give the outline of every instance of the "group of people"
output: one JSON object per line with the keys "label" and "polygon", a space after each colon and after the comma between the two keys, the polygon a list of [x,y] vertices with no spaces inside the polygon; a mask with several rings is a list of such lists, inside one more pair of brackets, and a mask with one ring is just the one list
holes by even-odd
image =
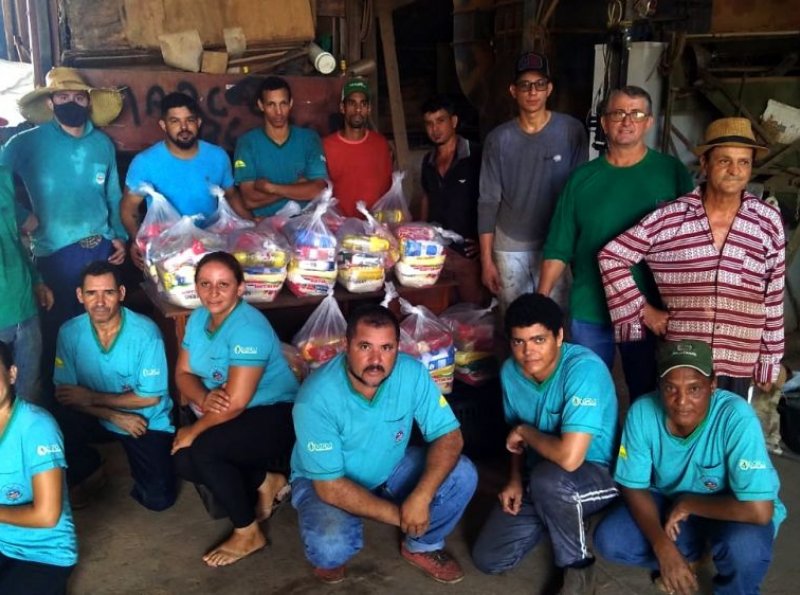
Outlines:
{"label": "group of people", "polygon": [[[400,527],[402,557],[440,582],[459,582],[464,571],[443,547],[476,489],[477,469],[463,455],[459,423],[423,365],[398,351],[399,327],[394,314],[379,305],[359,308],[348,319],[346,351],[298,385],[268,319],[241,299],[246,289],[240,264],[224,251],[206,255],[196,267],[195,282],[201,305],[189,319],[175,370],[168,370],[163,341],[153,321],[123,306],[126,292],[118,267],[128,255],[141,268],[142,256],[133,240],[141,222],[144,183],[164,194],[182,215],[211,215],[217,207],[208,185],[221,186],[232,208],[245,219],[273,215],[288,201],[310,201],[330,182],[343,214],[353,217],[358,199],[372,205],[391,186],[392,156],[388,141],[369,126],[370,88],[362,79],[347,79],[341,95],[342,130],[325,137],[291,123],[292,93],[284,78],[266,77],[256,99],[265,123],[238,139],[232,165],[223,149],[199,139],[203,115],[194,99],[178,92],[164,96],[159,123],[166,137],[133,158],[121,193],[113,144],[97,127],[113,121],[123,106],[118,91],[89,87],[72,68],[55,68],[44,86],[20,100],[21,113],[38,125],[11,138],[0,153],[0,290],[10,298],[0,314],[0,471],[15,480],[0,487],[0,593],[62,593],[78,555],[69,502],[80,507],[103,482],[102,459],[90,444],[102,437],[120,440],[134,478],[131,496],[148,509],[162,511],[176,502],[176,475],[203,487],[231,521],[234,531],[202,557],[209,566],[227,566],[267,545],[260,524],[288,497],[298,512],[301,541],[318,579],[332,584],[345,579],[345,565],[363,546],[362,523],[365,518]],[[420,216],[458,232],[465,241],[449,246],[446,266],[457,279],[460,299],[477,303],[498,296],[511,354],[500,371],[511,464],[508,481],[473,547],[473,563],[487,574],[509,571],[548,533],[557,566],[564,569],[563,593],[592,593],[595,559],[588,545],[586,519],[621,498],[593,535],[595,548],[606,559],[660,571],[659,584],[668,592],[691,593],[707,541],[716,567],[715,593],[756,593],[769,564],[773,539],[785,512],[759,423],[744,397],[753,383],[768,390],[776,379],[783,350],[784,235],[779,211],[746,191],[754,161],[765,153],[745,118],[724,118],[711,123],[697,152],[705,181],[696,187],[681,161],[648,148],[643,137],[654,122],[651,99],[641,87],[623,87],[610,92],[600,113],[608,151],[590,162],[583,124],[546,106],[553,89],[548,58],[529,51],[517,59],[509,91],[520,113],[488,134],[483,148],[457,134],[458,118],[451,100],[438,96],[423,104],[423,122],[434,148],[422,159]],[[610,373],[618,347],[631,401],[619,443],[617,394]],[[185,414],[176,430],[168,383],[172,372]],[[14,200],[12,172],[22,180],[30,198],[30,211]],[[20,232],[31,234],[36,267],[20,242]],[[416,422],[428,447],[408,446]]]}

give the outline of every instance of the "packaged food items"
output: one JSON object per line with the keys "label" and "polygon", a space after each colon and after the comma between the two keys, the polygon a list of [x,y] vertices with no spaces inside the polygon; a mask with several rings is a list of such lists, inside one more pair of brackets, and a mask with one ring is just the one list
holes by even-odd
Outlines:
{"label": "packaged food items", "polygon": [[492,312],[497,305],[497,300],[493,299],[488,309],[473,304],[463,303],[452,306],[442,313],[441,320],[451,329],[456,349],[455,364],[455,375],[457,379],[474,386],[478,386],[497,376],[498,364],[495,354],[495,316]]}
{"label": "packaged food items", "polygon": [[282,353],[298,382],[302,383],[308,374],[308,365],[301,355],[297,348],[290,344],[281,342],[281,347]]}
{"label": "packaged food items", "polygon": [[331,289],[329,294],[324,298],[292,340],[292,344],[297,348],[303,360],[313,369],[317,368],[334,357],[338,353],[346,350],[346,321],[333,294]]}
{"label": "packaged food items", "polygon": [[324,223],[323,216],[330,204],[331,198],[330,190],[326,189],[320,197],[302,213],[286,222],[282,230],[291,244],[291,253],[287,276],[287,286],[296,296],[317,296],[326,295],[333,287],[337,279],[336,250],[337,245],[336,238]]}
{"label": "packaged food items", "polygon": [[252,228],[256,225],[254,222],[241,217],[232,209],[225,196],[224,190],[220,186],[213,185],[209,188],[211,193],[217,200],[217,208],[215,212],[209,219],[205,227],[208,232],[224,235],[232,233],[239,230]]}
{"label": "packaged food items", "polygon": [[158,275],[150,252],[152,241],[177,223],[181,217],[177,210],[171,205],[166,197],[156,191],[151,184],[142,184],[136,192],[149,196],[150,200],[146,214],[137,233],[135,240],[138,247],[142,254],[145,266],[145,271],[153,281],[157,283]]}
{"label": "packaged food items", "polygon": [[408,206],[408,202],[403,191],[402,183],[406,172],[396,171],[392,175],[392,184],[389,190],[372,206],[371,211],[374,217],[378,222],[390,225],[396,225],[408,222],[412,220]]}
{"label": "packaged food items", "polygon": [[151,242],[150,255],[154,263],[159,283],[159,288],[164,298],[171,303],[185,308],[195,308],[201,305],[195,290],[194,278],[195,266],[205,254],[226,249],[226,238],[196,227],[195,222],[200,216],[184,216],[174,225]]}
{"label": "packaged food items", "polygon": [[282,235],[267,225],[260,224],[257,228],[240,230],[228,236],[228,250],[243,267],[246,288],[244,299],[252,303],[263,303],[273,301],[282,288],[286,278],[290,249],[287,241]]}
{"label": "packaged food items", "polygon": [[399,349],[403,352],[412,355],[426,366],[432,378],[444,395],[452,392],[455,367],[455,349],[451,332],[447,326],[427,308],[423,306],[414,306],[404,299],[399,297],[401,313],[407,315],[400,323],[401,332]]}
{"label": "packaged food items", "polygon": [[458,241],[462,239],[459,235],[428,223],[417,222],[403,224],[395,228],[395,234],[398,239],[400,258],[395,268],[395,274],[398,280],[402,285],[412,287],[427,287],[435,284],[443,268],[445,260],[445,246],[452,241]]}

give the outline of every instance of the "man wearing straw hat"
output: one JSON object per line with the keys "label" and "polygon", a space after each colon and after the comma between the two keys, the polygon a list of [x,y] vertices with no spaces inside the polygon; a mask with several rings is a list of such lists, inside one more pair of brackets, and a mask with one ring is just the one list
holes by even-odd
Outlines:
{"label": "man wearing straw hat", "polygon": [[[701,340],[711,345],[718,386],[745,396],[752,381],[768,392],[779,373],[784,348],[783,299],[785,264],[785,238],[780,213],[776,208],[746,191],[755,158],[764,158],[768,150],[757,143],[748,119],[733,117],[716,120],[707,127],[704,143],[695,149],[706,181],[689,193],[659,208],[605,246],[598,258],[617,341],[641,340],[645,327],[670,341]],[[653,273],[666,310],[661,310],[648,303],[635,284],[629,268],[644,259]]]}
{"label": "man wearing straw hat", "polygon": [[111,264],[120,265],[125,257],[125,232],[119,218],[120,188],[115,157],[115,148],[109,137],[95,127],[109,125],[122,110],[122,95],[115,89],[96,89],[85,83],[76,69],[57,67],[48,72],[45,86],[28,93],[19,100],[19,110],[24,117],[39,126],[13,136],[2,149],[0,161],[22,179],[29,195],[34,215],[38,218],[39,226],[33,231],[33,252],[44,283],[54,291],[55,303],[43,318],[45,362],[51,363],[58,329],[63,322],[83,312],[75,294],[82,268],[94,260],[108,260]]}

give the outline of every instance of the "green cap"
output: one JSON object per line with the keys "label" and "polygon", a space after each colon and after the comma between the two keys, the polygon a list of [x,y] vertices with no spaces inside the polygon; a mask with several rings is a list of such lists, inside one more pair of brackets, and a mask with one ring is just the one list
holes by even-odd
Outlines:
{"label": "green cap", "polygon": [[659,377],[663,377],[673,369],[681,367],[691,367],[707,377],[711,377],[713,370],[713,357],[711,348],[707,343],[697,340],[683,340],[681,341],[670,341],[663,343],[659,350],[657,360]]}
{"label": "green cap", "polygon": [[342,102],[351,94],[357,92],[363,93],[368,100],[370,97],[369,87],[366,80],[362,78],[350,78],[345,84],[342,91]]}

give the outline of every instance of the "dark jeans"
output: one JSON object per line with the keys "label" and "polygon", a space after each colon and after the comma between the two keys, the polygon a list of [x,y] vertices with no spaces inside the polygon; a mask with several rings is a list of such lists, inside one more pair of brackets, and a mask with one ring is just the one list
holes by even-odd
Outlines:
{"label": "dark jeans", "polygon": [[119,434],[106,430],[96,418],[66,407],[55,406],[54,413],[64,435],[65,453],[68,462],[67,481],[70,487],[77,485],[86,479],[102,465],[102,459],[98,451],[90,444],[115,440],[121,443],[126,453],[134,483],[130,496],[146,508],[157,512],[173,506],[177,496],[176,483],[170,451],[173,439],[173,433],[158,431],[148,431],[141,437],[135,438],[127,434]]}
{"label": "dark jeans", "polygon": [[255,521],[254,508],[257,498],[257,488],[263,481],[267,472],[275,472],[289,475],[288,462],[295,439],[291,414],[292,403],[278,403],[273,405],[253,407],[245,410],[239,416],[224,423],[210,428],[198,436],[190,447],[179,450],[173,457],[178,475],[191,482],[201,484],[210,490],[217,504],[222,507],[236,528],[246,527]]}
{"label": "dark jeans", "polygon": [[754,379],[750,378],[723,376],[720,375],[716,377],[717,383],[717,387],[734,393],[739,395],[746,399],[747,398],[749,389]]}
{"label": "dark jeans", "polygon": [[546,531],[550,536],[556,565],[563,568],[577,564],[593,557],[588,550],[585,524],[589,516],[599,511],[614,500],[617,496],[617,490],[607,468],[587,461],[572,473],[549,461],[542,461],[533,468],[519,513],[515,516],[503,512],[501,505],[496,505],[480,532],[472,553],[474,565],[484,573],[497,574],[513,569],[528,552],[536,546]]}
{"label": "dark jeans", "polygon": [[20,560],[13,558],[7,557],[0,553],[0,592],[4,595],[66,595],[67,580],[75,566],[66,567]]}
{"label": "dark jeans", "polygon": [[656,390],[657,384],[656,350],[657,342],[656,337],[647,329],[644,341],[626,342],[615,344],[613,327],[589,322],[581,321],[572,319],[570,326],[571,342],[587,347],[600,357],[610,370],[614,367],[615,347],[619,348],[622,366],[631,401],[640,396]]}
{"label": "dark jeans", "polygon": [[[771,522],[765,525],[707,519],[693,515],[681,523],[676,546],[687,561],[696,561],[702,556],[706,543],[710,543],[712,556],[718,574],[713,579],[715,595],[747,595],[759,593],[759,587],[771,562],[774,527]],[[658,571],[659,565],[651,546],[624,504],[609,513],[597,527],[594,536],[594,545],[599,555],[612,562],[643,567]],[[658,494],[652,493],[663,523],[672,504],[670,500]]]}

